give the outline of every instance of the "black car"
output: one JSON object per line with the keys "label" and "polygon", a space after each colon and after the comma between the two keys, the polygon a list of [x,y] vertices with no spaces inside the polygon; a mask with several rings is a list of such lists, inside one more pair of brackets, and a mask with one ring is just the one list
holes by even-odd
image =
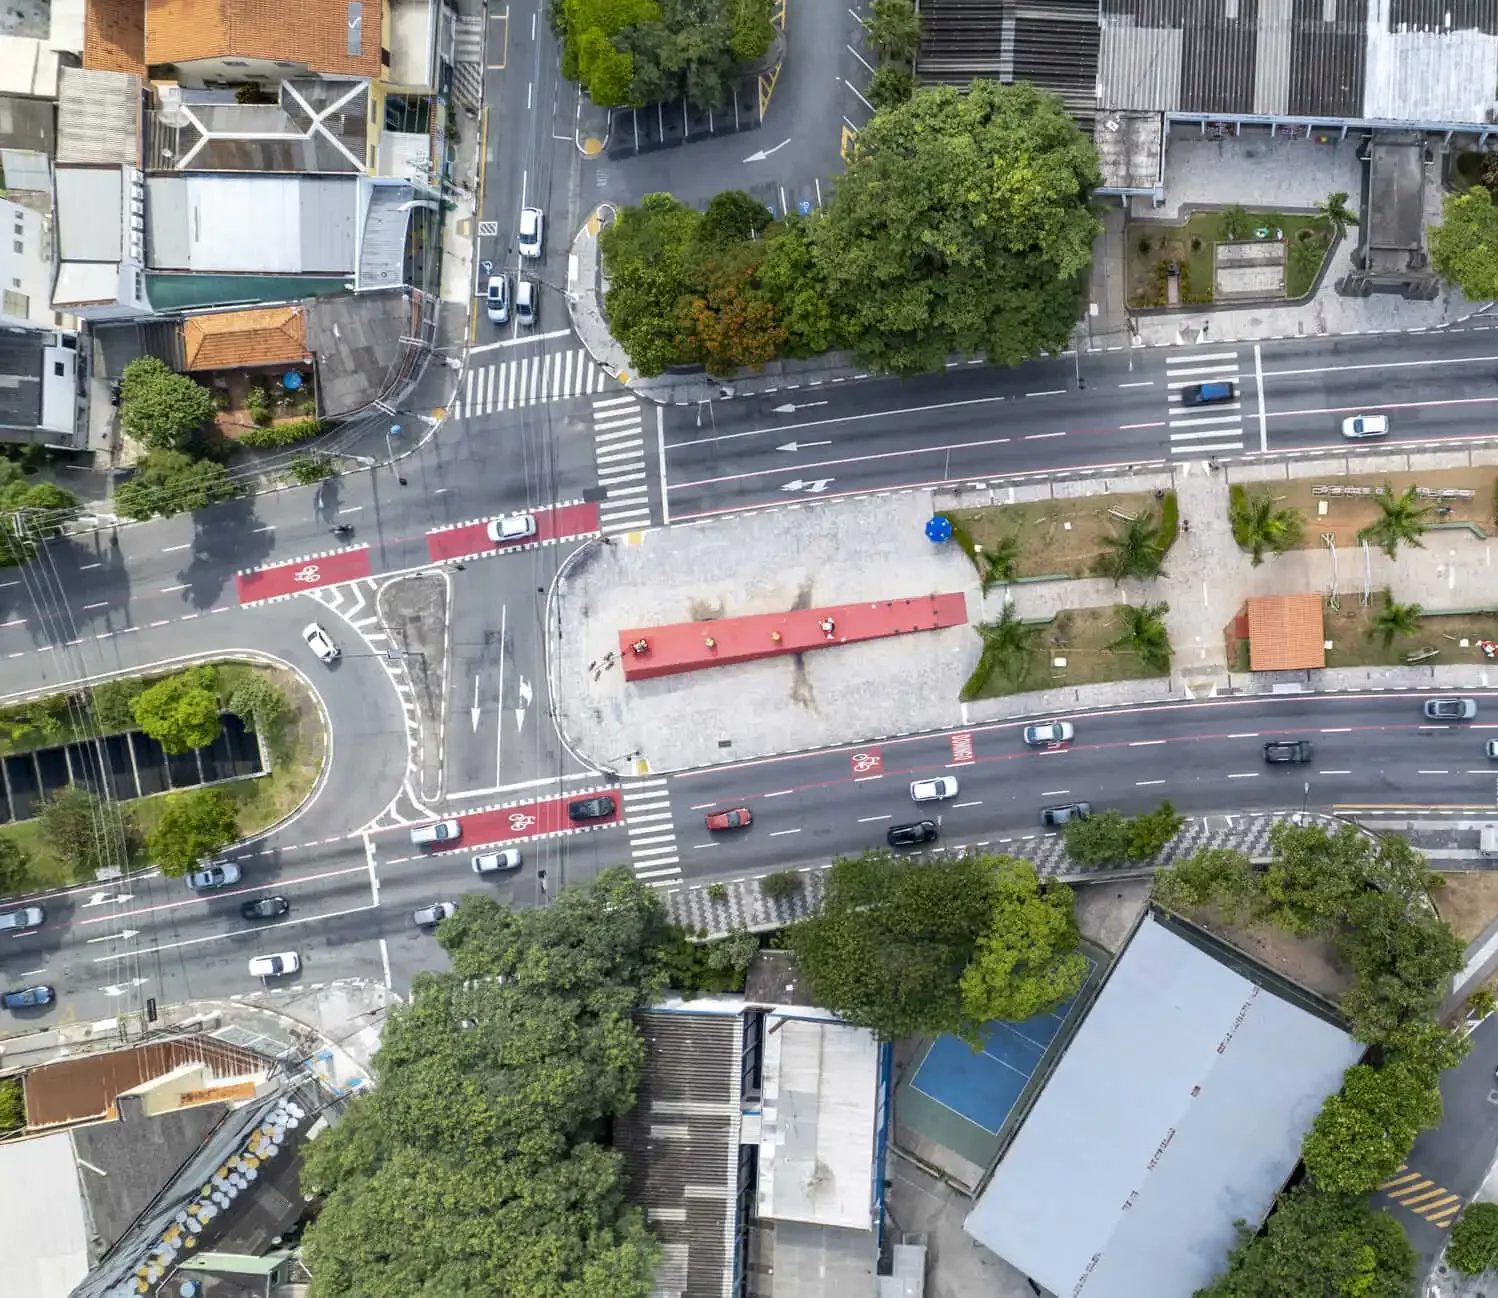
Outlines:
{"label": "black car", "polygon": [[886,841],[890,847],[915,846],[934,841],[940,836],[937,824],[929,819],[922,821],[892,826],[887,830]]}
{"label": "black car", "polygon": [[615,799],[606,795],[599,795],[573,801],[568,804],[568,814],[570,819],[575,821],[605,818],[612,816],[616,810]]}
{"label": "black car", "polygon": [[1074,820],[1085,820],[1091,817],[1091,804],[1086,802],[1074,802],[1043,807],[1041,811],[1041,824],[1048,826],[1057,826],[1064,825]]}
{"label": "black car", "polygon": [[287,913],[290,908],[288,900],[281,896],[266,896],[244,902],[240,907],[241,915],[248,920],[263,920],[276,918]]}
{"label": "black car", "polygon": [[1313,744],[1306,740],[1277,740],[1266,743],[1263,747],[1264,760],[1270,764],[1288,763],[1307,763],[1311,761],[1313,753]]}

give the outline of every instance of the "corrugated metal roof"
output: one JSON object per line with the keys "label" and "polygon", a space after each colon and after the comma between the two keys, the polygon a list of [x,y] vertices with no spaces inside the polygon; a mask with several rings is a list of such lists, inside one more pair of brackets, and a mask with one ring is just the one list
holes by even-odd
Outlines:
{"label": "corrugated metal roof", "polygon": [[1085,1283],[1086,1298],[1187,1298],[1216,1275],[1236,1238],[1235,1220],[1260,1224],[1298,1158],[1302,1139],[1322,1104],[1364,1049],[1339,1028],[1294,1005],[1221,963],[1154,917],[1148,917],[1116,962],[1095,1003],[964,1225],[972,1236],[1055,1294],[1072,1294]]}
{"label": "corrugated metal roof", "polygon": [[56,163],[63,164],[139,165],[141,78],[127,73],[64,67],[59,72]]}

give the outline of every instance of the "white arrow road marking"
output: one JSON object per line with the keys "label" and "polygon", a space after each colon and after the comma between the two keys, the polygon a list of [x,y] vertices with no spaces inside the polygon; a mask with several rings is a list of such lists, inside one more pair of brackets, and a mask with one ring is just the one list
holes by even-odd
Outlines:
{"label": "white arrow road marking", "polygon": [[480,717],[481,710],[479,702],[480,678],[476,676],[474,682],[474,699],[470,711],[472,731],[476,732]]}
{"label": "white arrow road marking", "polygon": [[114,934],[108,934],[98,937],[87,939],[90,944],[94,943],[121,940],[128,940],[138,935],[139,931],[126,929]]}
{"label": "white arrow road marking", "polygon": [[132,899],[133,894],[112,894],[105,892],[98,892],[91,895],[88,901],[80,903],[80,909],[82,908],[126,902]]}
{"label": "white arrow road marking", "polygon": [[830,440],[823,441],[799,442],[795,441],[777,446],[778,451],[794,453],[799,450],[812,447],[827,446],[832,444]]}
{"label": "white arrow road marking", "polygon": [[518,691],[520,702],[519,706],[514,709],[517,731],[522,730],[526,711],[533,698],[532,688],[527,680],[522,675]]}
{"label": "white arrow road marking", "polygon": [[106,986],[99,989],[103,993],[110,996],[121,996],[136,988],[143,986],[149,981],[144,978],[134,978],[129,983]]}
{"label": "white arrow road marking", "polygon": [[756,152],[743,160],[746,164],[765,160],[769,156],[779,151],[792,141],[788,138],[777,145],[767,150],[761,150]]}
{"label": "white arrow road marking", "polygon": [[[788,403],[772,408],[772,413],[781,414],[791,414],[800,409],[829,405],[827,400],[818,401],[797,403]],[[816,445],[831,444],[827,443],[806,443],[810,445]]]}
{"label": "white arrow road marking", "polygon": [[780,490],[787,492],[801,492],[818,493],[823,492],[834,479],[829,478],[806,481],[798,479],[781,485]]}

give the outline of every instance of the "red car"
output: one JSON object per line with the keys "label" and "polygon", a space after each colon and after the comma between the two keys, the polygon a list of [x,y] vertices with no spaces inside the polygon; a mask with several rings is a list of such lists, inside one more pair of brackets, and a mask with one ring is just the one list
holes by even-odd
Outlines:
{"label": "red car", "polygon": [[722,831],[748,827],[752,822],[752,814],[746,807],[708,814],[705,818],[706,828],[710,831]]}

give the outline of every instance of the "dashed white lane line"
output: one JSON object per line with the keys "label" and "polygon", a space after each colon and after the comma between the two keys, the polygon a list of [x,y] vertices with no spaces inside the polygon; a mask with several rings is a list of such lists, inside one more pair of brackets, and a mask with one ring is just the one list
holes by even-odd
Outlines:
{"label": "dashed white lane line", "polygon": [[161,552],[164,553],[170,553],[190,549],[191,543],[184,543],[179,545],[164,547]]}
{"label": "dashed white lane line", "polygon": [[801,832],[801,827],[797,828],[771,832],[770,836],[784,836]]}
{"label": "dashed white lane line", "polygon": [[892,814],[884,814],[859,818],[858,823],[869,823],[879,821],[892,819]]}
{"label": "dashed white lane line", "polygon": [[1229,773],[1227,776],[1228,779],[1258,778],[1259,772],[1249,772],[1247,773]]}
{"label": "dashed white lane line", "polygon": [[1135,782],[1136,787],[1143,787],[1155,785],[1162,785],[1167,782],[1163,779],[1139,781]]}
{"label": "dashed white lane line", "polygon": [[1150,746],[1163,745],[1166,741],[1161,738],[1156,740],[1142,741],[1131,741],[1128,746],[1132,747],[1143,746]]}

